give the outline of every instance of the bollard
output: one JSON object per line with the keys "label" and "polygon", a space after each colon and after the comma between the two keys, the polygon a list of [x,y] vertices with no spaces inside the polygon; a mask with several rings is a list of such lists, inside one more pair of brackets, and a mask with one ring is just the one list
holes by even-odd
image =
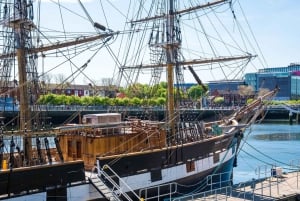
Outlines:
{"label": "bollard", "polygon": [[7,161],[5,160],[3,160],[2,164],[2,168],[3,170],[7,170],[8,166],[7,168]]}

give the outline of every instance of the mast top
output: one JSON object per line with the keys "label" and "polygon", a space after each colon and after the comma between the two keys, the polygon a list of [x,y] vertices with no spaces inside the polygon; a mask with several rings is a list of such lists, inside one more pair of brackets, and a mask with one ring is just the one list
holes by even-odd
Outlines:
{"label": "mast top", "polygon": [[[228,0],[218,0],[211,2],[207,2],[206,4],[202,4],[197,6],[191,7],[179,11],[175,10],[177,11],[172,10],[172,14],[175,15],[185,15],[197,10],[203,9],[214,6],[224,3],[228,2]],[[129,22],[133,24],[136,23],[140,23],[142,22],[155,20],[160,19],[164,19],[168,16],[165,14],[161,14],[163,15],[158,15],[150,17],[146,17],[141,19],[133,20],[132,20]],[[170,0],[170,2],[173,2],[173,0]]]}

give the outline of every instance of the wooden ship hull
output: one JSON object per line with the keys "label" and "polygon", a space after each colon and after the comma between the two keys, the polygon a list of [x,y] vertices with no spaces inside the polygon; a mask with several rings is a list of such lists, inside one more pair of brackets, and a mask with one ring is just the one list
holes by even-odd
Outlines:
{"label": "wooden ship hull", "polygon": [[[160,122],[155,122],[136,120],[132,120],[127,122],[111,123],[106,124],[78,125],[66,126],[55,128],[57,133],[65,160],[84,160],[86,170],[101,170],[108,166],[115,173],[107,172],[126,192],[132,190],[141,193],[147,189],[159,185],[167,185],[173,182],[179,183],[183,185],[190,185],[205,181],[206,177],[213,174],[218,174],[222,175],[222,182],[228,184],[232,177],[232,169],[237,153],[238,145],[242,134],[240,128],[234,128],[226,133],[221,133],[211,130],[207,132],[199,123],[192,124],[188,127],[181,129],[184,142],[180,143],[172,142],[167,142],[167,133],[163,128],[164,124]],[[127,181],[125,187],[119,180]],[[182,188],[180,191],[186,191],[191,189]],[[108,112],[105,116],[110,117]],[[129,185],[130,189],[125,188]],[[207,187],[205,182],[204,188]],[[169,147],[167,143],[171,143]],[[165,190],[169,189],[160,188]]]}
{"label": "wooden ship hull", "polygon": [[263,98],[274,95],[275,90],[240,109],[232,115],[219,121],[205,123],[200,121],[180,123],[176,125],[177,138],[173,138],[168,135],[164,122],[143,120],[131,118],[126,121],[121,121],[121,114],[114,113],[98,114],[91,114],[83,117],[85,124],[77,124],[58,127],[54,129],[60,143],[64,157],[68,160],[75,160],[79,159],[85,161],[85,168],[93,171],[98,170],[98,177],[109,183],[112,189],[117,185],[119,190],[140,197],[154,197],[171,191],[183,193],[195,190],[200,191],[217,186],[229,185],[232,181],[232,172],[235,165],[239,146],[245,128],[256,120],[263,110]]}
{"label": "wooden ship hull", "polygon": [[0,174],[0,194],[2,198],[6,198],[42,192],[47,192],[47,200],[52,198],[50,196],[66,196],[66,190],[68,185],[69,187],[71,183],[76,184],[80,183],[85,182],[85,178],[83,161],[71,161],[69,162],[48,164],[32,166],[28,167],[10,168],[9,169],[5,168],[1,169]]}
{"label": "wooden ship hull", "polygon": [[[37,193],[46,192],[47,200],[51,200],[53,196],[57,196],[66,197],[67,193],[67,187],[84,183],[86,181],[84,169],[84,163],[82,160],[70,161],[64,161],[58,143],[56,147],[50,144],[52,140],[57,142],[55,136],[45,136],[43,132],[35,132],[33,137],[23,139],[24,132],[15,131],[14,133],[1,131],[3,133],[0,136],[0,198],[4,199]],[[29,157],[27,148],[21,150],[19,145],[23,143],[26,145],[30,141],[36,141],[36,146],[31,150],[31,154]],[[47,144],[46,148],[41,148],[41,135],[43,135],[43,145]],[[9,153],[5,153],[4,150],[9,150]]]}
{"label": "wooden ship hull", "polygon": [[[232,178],[232,170],[237,151],[237,145],[240,133],[233,133],[226,135],[222,135],[212,139],[187,143],[183,145],[176,146],[155,150],[148,151],[141,153],[126,154],[123,156],[97,157],[97,168],[101,170],[106,171],[112,176],[124,191],[128,191],[133,190],[138,192],[141,197],[147,192],[156,187],[155,191],[160,190],[159,194],[170,191],[170,184],[176,184],[177,191],[182,193],[197,189],[200,191],[207,189],[208,176],[214,175],[217,178],[215,182],[219,185],[229,185]],[[107,165],[117,174],[115,175],[105,168]],[[119,181],[120,180],[126,181],[126,185]],[[126,187],[130,185],[130,190]]]}

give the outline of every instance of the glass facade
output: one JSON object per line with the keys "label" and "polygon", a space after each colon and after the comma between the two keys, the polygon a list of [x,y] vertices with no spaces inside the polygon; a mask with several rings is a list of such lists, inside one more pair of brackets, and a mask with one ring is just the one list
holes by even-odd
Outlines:
{"label": "glass facade", "polygon": [[257,73],[247,73],[244,78],[245,80],[245,84],[248,85],[252,86],[255,91],[259,90],[258,89],[257,84]]}
{"label": "glass facade", "polygon": [[210,92],[212,92],[216,90],[221,90],[226,91],[230,90],[231,91],[236,91],[238,90],[238,86],[243,85],[245,85],[245,82],[241,80],[230,80],[226,81],[216,81],[212,82],[212,81],[208,83],[208,85]]}
{"label": "glass facade", "polygon": [[300,97],[300,76],[291,76],[291,98],[294,99],[298,100]]}
{"label": "glass facade", "polygon": [[281,100],[300,99],[300,63],[293,63],[286,67],[265,68],[260,70],[256,73],[247,73],[244,77],[244,81],[240,80],[217,81],[213,82],[209,82],[208,85],[210,91],[210,95],[214,95],[213,92],[217,91],[225,97],[225,103],[228,95],[228,103],[234,99],[230,97],[237,95],[238,91],[238,87],[241,85],[245,85],[252,86],[256,93],[262,88],[272,90],[276,87],[281,88],[274,98],[276,100]]}
{"label": "glass facade", "polygon": [[267,68],[261,69],[257,72],[260,73],[269,73],[276,72],[274,73],[283,72],[288,72],[299,71],[300,69],[300,64],[298,63],[291,63],[289,66],[285,67],[279,67]]}
{"label": "glass facade", "polygon": [[257,73],[257,84],[256,89],[257,93],[260,89],[267,89],[272,90],[276,87],[279,87],[280,89],[275,98],[273,99],[280,100],[289,100],[291,96],[291,88],[290,73],[286,72],[273,72],[271,73]]}
{"label": "glass facade", "polygon": [[224,106],[235,106],[244,105],[246,102],[247,97],[245,96],[242,97],[239,93],[239,86],[244,85],[245,85],[245,82],[242,80],[224,80],[220,81],[216,81],[212,82],[212,81],[208,83],[209,92],[210,96],[220,96],[224,98]]}
{"label": "glass facade", "polygon": [[286,67],[280,67],[260,69],[257,73],[249,73],[245,75],[245,83],[249,85],[253,86],[256,91],[259,91],[260,88],[264,88],[272,90],[277,86],[281,89],[280,90],[274,99],[279,100],[285,100],[296,99],[300,97],[300,64],[294,63]]}

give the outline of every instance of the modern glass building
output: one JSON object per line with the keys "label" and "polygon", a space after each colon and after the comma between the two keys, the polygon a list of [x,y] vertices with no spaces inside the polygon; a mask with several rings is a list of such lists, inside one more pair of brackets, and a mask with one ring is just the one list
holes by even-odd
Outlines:
{"label": "modern glass building", "polygon": [[300,97],[300,71],[296,71],[292,73],[291,80],[291,99],[293,99],[298,100]]}
{"label": "modern glass building", "polygon": [[245,80],[245,84],[248,85],[252,86],[255,91],[257,91],[257,73],[247,73],[244,78]]}
{"label": "modern glass building", "polygon": [[289,66],[285,67],[277,67],[267,68],[261,69],[257,72],[260,73],[274,73],[285,72],[289,72],[300,71],[300,63],[291,63]]}
{"label": "modern glass building", "polygon": [[246,85],[245,84],[244,80],[222,80],[220,81],[212,81],[208,82],[209,94],[209,96],[214,97],[219,96],[224,97],[224,104],[228,106],[234,106],[238,105],[245,104],[247,97],[242,97],[239,93],[239,86],[244,85]]}
{"label": "modern glass building", "polygon": [[296,99],[300,97],[300,64],[293,63],[286,67],[278,67],[261,69],[256,73],[249,73],[245,75],[245,84],[253,86],[257,93],[262,88],[271,90],[275,88],[275,87],[279,87],[280,89],[275,98],[277,100],[285,100]]}
{"label": "modern glass building", "polygon": [[208,82],[208,86],[211,93],[212,92],[216,90],[224,90],[236,91],[240,85],[245,85],[245,82],[242,80],[221,80],[219,81],[212,81]]}

